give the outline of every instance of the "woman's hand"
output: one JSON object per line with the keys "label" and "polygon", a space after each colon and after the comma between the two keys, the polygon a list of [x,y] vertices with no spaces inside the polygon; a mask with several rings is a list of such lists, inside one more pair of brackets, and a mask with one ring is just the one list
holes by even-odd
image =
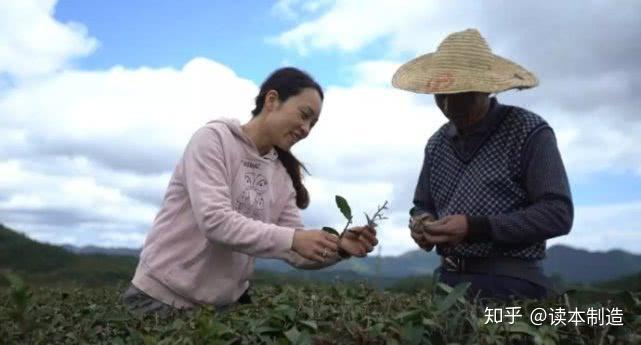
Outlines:
{"label": "woman's hand", "polygon": [[365,257],[378,243],[376,236],[376,231],[374,228],[367,226],[363,226],[359,227],[354,227],[346,230],[339,243],[339,248],[350,256]]}
{"label": "woman's hand", "polygon": [[338,249],[338,237],[321,230],[303,230],[297,229],[294,234],[294,237],[292,245],[292,250],[307,259],[315,261],[320,263],[325,262],[325,258],[335,255]]}

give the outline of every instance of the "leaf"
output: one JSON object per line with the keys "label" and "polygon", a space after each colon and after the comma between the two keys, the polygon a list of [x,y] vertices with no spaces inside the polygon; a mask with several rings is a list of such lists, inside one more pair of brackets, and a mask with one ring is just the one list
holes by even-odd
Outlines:
{"label": "leaf", "polygon": [[379,322],[369,328],[369,331],[375,335],[380,335],[385,326],[384,324]]}
{"label": "leaf", "polygon": [[623,296],[623,300],[625,305],[628,309],[633,310],[636,308],[641,306],[641,301],[634,296],[630,291],[624,291]]}
{"label": "leaf", "polygon": [[331,234],[338,236],[340,236],[338,232],[338,231],[331,227],[323,227],[322,230]]}
{"label": "leaf", "polygon": [[299,337],[300,337],[300,333],[296,327],[294,327],[284,333],[288,340],[292,343],[296,343]]}
{"label": "leaf", "polygon": [[336,203],[341,212],[348,221],[352,221],[352,216],[351,209],[348,203],[344,197],[337,195],[335,197]]}
{"label": "leaf", "polygon": [[318,327],[316,321],[310,320],[305,320],[301,321],[298,321],[302,324],[311,328],[312,330],[317,331],[318,329]]}
{"label": "leaf", "polygon": [[423,333],[423,327],[415,326],[411,324],[406,324],[402,330],[402,344],[421,344]]}
{"label": "leaf", "polygon": [[281,331],[281,329],[276,327],[270,326],[262,326],[257,328],[253,331],[257,334],[270,333],[275,333]]}
{"label": "leaf", "polygon": [[400,313],[395,316],[395,319],[400,320],[408,319],[412,320],[415,319],[420,316],[421,311],[419,310],[412,310],[408,311],[405,311]]}
{"label": "leaf", "polygon": [[304,330],[306,331],[302,331],[298,337],[297,341],[296,341],[295,345],[308,345],[312,344],[312,339],[311,335],[308,331]]}
{"label": "leaf", "polygon": [[[107,322],[125,322],[130,320],[129,316],[125,314],[119,314],[114,312],[106,315],[101,318],[103,320]],[[177,320],[173,323],[177,323],[181,320]]]}
{"label": "leaf", "polygon": [[386,341],[386,344],[389,345],[398,345],[399,343],[396,339],[392,338],[388,338]]}
{"label": "leaf", "polygon": [[425,318],[423,318],[422,321],[423,326],[425,326],[429,328],[440,329],[442,329],[442,325],[438,324],[438,323],[431,319]]}
{"label": "leaf", "polygon": [[520,333],[527,334],[533,337],[540,336],[536,330],[530,325],[522,321],[518,321],[508,327],[508,331],[512,333]]}
{"label": "leaf", "polygon": [[438,288],[444,291],[444,292],[449,294],[450,293],[453,291],[453,288],[450,286],[444,283],[440,282],[438,282],[437,285]]}
{"label": "leaf", "polygon": [[23,280],[17,275],[10,272],[8,272],[4,274],[5,280],[6,278],[9,282],[12,288],[16,290],[20,290],[24,289],[25,285]]}
{"label": "leaf", "polygon": [[437,304],[437,309],[436,313],[439,314],[450,308],[451,306],[455,304],[457,300],[463,296],[471,284],[468,282],[464,282],[466,283],[461,283],[457,285],[452,291],[452,292],[447,295],[445,299],[438,303]]}

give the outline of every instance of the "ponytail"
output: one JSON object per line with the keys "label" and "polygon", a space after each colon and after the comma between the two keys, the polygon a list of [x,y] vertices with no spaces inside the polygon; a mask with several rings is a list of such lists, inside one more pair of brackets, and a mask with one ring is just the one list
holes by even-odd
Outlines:
{"label": "ponytail", "polygon": [[296,204],[298,208],[303,209],[307,208],[310,201],[308,192],[302,181],[302,171],[308,172],[302,163],[289,151],[282,150],[281,148],[274,146],[275,149],[282,164],[285,168],[291,179],[296,193]]}

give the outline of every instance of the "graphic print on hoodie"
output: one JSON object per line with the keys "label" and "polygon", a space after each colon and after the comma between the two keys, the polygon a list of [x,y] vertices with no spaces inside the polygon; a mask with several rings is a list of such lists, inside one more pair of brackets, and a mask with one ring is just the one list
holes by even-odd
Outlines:
{"label": "graphic print on hoodie", "polygon": [[242,186],[242,189],[234,204],[234,208],[240,213],[250,218],[258,220],[266,220],[265,207],[268,201],[269,195],[269,183],[267,178],[264,174],[267,170],[260,166],[264,163],[257,160],[251,160],[244,158],[241,162],[240,171],[236,178],[242,178],[242,182],[236,185]]}
{"label": "graphic print on hoodie", "polygon": [[268,183],[265,177],[261,173],[246,172],[243,177],[243,190],[240,196],[236,202],[236,208],[241,214],[254,219],[263,219],[264,213],[265,197],[264,195],[268,188]]}

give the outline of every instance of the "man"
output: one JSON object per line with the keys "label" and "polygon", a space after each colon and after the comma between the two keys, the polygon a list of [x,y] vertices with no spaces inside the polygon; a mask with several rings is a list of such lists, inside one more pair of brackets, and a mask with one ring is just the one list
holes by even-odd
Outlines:
{"label": "man", "polygon": [[428,141],[410,215],[411,236],[420,247],[430,252],[435,245],[442,263],[435,273],[442,282],[452,286],[462,282],[471,282],[470,295],[484,298],[489,297],[504,300],[512,298],[544,298],[548,296],[549,281],[543,274],[540,261],[545,255],[545,240],[570,233],[573,217],[573,206],[567,177],[552,128],[541,117],[525,109],[501,104],[489,95],[512,89],[524,89],[536,86],[539,82],[534,75],[515,63],[493,54],[478,30],[469,29],[448,36],[440,45],[435,53],[426,54],[408,62],[397,70],[392,81],[394,87],[419,93],[434,94],[436,103],[448,120]]}

